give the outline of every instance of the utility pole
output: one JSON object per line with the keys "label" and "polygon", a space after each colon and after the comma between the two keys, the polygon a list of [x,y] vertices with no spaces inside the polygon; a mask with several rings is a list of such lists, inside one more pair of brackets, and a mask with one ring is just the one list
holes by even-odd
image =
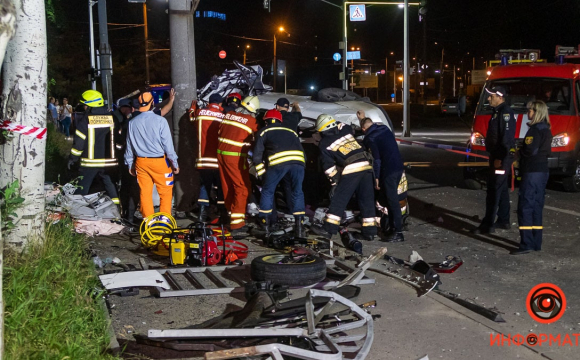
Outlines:
{"label": "utility pole", "polygon": [[90,29],[89,33],[90,39],[90,50],[91,72],[91,86],[92,90],[96,90],[96,82],[95,78],[96,72],[95,59],[94,34],[93,7],[98,1],[88,0],[89,10],[89,25]]}
{"label": "utility pole", "polygon": [[443,86],[444,74],[444,69],[443,65],[444,61],[444,49],[443,47],[441,54],[440,73],[440,86],[438,98],[440,104],[441,103],[442,97]]}
{"label": "utility pole", "polygon": [[277,49],[276,32],[274,32],[273,43],[273,90],[275,93],[276,89],[277,71],[277,54],[276,56]]}
{"label": "utility pole", "polygon": [[[171,78],[175,93],[175,99],[173,107],[173,134],[174,146],[179,156],[180,172],[175,178],[174,189],[176,210],[184,211],[191,210],[187,208],[194,201],[192,191],[186,192],[194,186],[192,180],[195,176],[194,159],[191,155],[194,151],[193,145],[189,140],[193,135],[185,131],[193,131],[189,120],[188,109],[192,101],[197,98],[196,85],[196,72],[194,30],[194,13],[200,0],[169,0],[170,36],[171,58]],[[186,199],[186,195],[191,196]]]}
{"label": "utility pole", "polygon": [[105,104],[110,110],[113,102],[112,87],[112,62],[111,49],[108,40],[107,11],[105,0],[98,1],[99,38],[100,44],[99,48],[101,72],[102,85]]}
{"label": "utility pole", "polygon": [[385,83],[386,99],[385,101],[387,102],[389,97],[388,88],[388,55],[386,56],[385,65],[385,76],[386,74]]}
{"label": "utility pole", "polygon": [[143,8],[144,34],[145,56],[146,78],[146,85],[150,85],[150,73],[149,60],[148,39],[148,28],[147,7],[146,2],[143,2]]}
{"label": "utility pole", "polygon": [[404,0],[404,54],[403,85],[404,90],[403,94],[403,137],[411,137],[410,126],[409,98],[409,51],[408,47],[409,41],[408,8],[409,7],[408,0]]}

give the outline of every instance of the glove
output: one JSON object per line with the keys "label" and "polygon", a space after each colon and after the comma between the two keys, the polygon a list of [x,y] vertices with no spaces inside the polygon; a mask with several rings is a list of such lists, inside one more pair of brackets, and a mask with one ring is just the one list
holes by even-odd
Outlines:
{"label": "glove", "polygon": [[332,198],[333,197],[336,190],[337,186],[338,185],[334,184],[331,186],[331,190],[329,192],[329,196],[331,200]]}
{"label": "glove", "polygon": [[75,163],[76,162],[72,159],[69,159],[67,166],[67,169],[70,170],[71,170],[71,168]]}

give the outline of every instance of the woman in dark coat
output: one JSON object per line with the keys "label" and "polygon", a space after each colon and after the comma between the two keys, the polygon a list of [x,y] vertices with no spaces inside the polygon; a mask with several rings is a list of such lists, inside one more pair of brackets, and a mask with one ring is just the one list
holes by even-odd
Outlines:
{"label": "woman in dark coat", "polygon": [[513,256],[541,250],[543,229],[542,222],[542,215],[544,204],[545,190],[549,175],[548,160],[551,150],[552,137],[548,112],[548,108],[542,100],[529,102],[528,107],[529,128],[525,136],[523,145],[520,151],[520,168],[522,176],[520,187],[518,203],[518,218],[521,241],[518,249],[512,252]]}

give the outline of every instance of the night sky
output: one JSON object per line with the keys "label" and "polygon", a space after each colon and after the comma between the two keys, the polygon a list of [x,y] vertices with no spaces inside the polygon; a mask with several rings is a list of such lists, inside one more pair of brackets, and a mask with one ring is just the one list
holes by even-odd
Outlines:
{"label": "night sky", "polygon": [[[319,0],[272,0],[270,13],[263,8],[262,0],[201,0],[198,11],[217,11],[226,15],[226,20],[195,18],[196,51],[198,68],[198,86],[202,85],[214,74],[231,67],[234,59],[241,61],[244,47],[249,44],[248,63],[261,65],[269,71],[272,57],[272,37],[278,26],[282,26],[292,35],[278,34],[278,58],[288,61],[288,88],[304,88],[314,83],[317,87],[340,86],[338,79],[339,66],[334,64],[332,56],[338,49],[342,28],[342,10]],[[475,68],[482,68],[484,60],[492,60],[499,49],[540,48],[543,58],[553,60],[555,45],[576,46],[580,43],[580,2],[571,0],[541,1],[531,0],[480,1],[466,0],[427,0],[427,63],[438,64],[441,58],[441,49],[445,47],[445,63],[458,64],[463,61],[470,69],[475,56]],[[396,60],[401,60],[403,52],[403,10],[395,6],[367,6],[367,22],[348,23],[350,46],[361,47],[362,64],[372,64],[373,71],[383,69],[386,57],[392,51],[395,56],[389,56],[389,69]],[[143,29],[139,27],[120,29],[112,24],[109,34],[110,42],[117,61],[126,65],[128,61],[135,67],[144,68]],[[167,4],[164,0],[148,0],[150,48],[169,48],[169,17],[166,12]],[[88,46],[88,17],[85,3],[77,0],[59,0],[69,14],[63,21],[73,21],[78,28],[77,40],[72,46],[80,47],[75,51],[84,52]],[[108,0],[108,23],[137,24],[143,21],[141,4],[131,4],[124,0]],[[409,9],[410,57],[422,58],[423,36],[423,23],[418,22],[418,8],[414,6]],[[161,52],[151,56],[152,65],[156,67],[152,82],[170,82],[169,54]],[[217,57],[220,50],[225,50],[228,55],[223,61]],[[118,91],[127,91],[126,87],[119,90],[119,79],[114,77]],[[327,0],[340,5],[340,0]]]}

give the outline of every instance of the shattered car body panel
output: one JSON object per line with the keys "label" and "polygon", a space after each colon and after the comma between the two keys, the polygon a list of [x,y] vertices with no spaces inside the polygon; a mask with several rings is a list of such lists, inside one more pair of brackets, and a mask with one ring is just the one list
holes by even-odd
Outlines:
{"label": "shattered car body panel", "polygon": [[262,83],[263,69],[258,65],[249,67],[234,61],[237,69],[224,71],[220,76],[216,76],[199,91],[198,100],[204,103],[208,102],[210,95],[218,92],[224,98],[232,92],[238,92],[245,96],[256,95],[260,101],[260,108],[266,110],[273,109],[277,100],[282,97],[287,98],[290,103],[299,102],[304,120],[299,124],[300,128],[305,129],[313,127],[316,119],[321,114],[328,114],[334,116],[336,120],[359,128],[359,121],[356,115],[358,110],[364,110],[366,116],[371,118],[374,122],[383,123],[393,130],[392,123],[384,109],[378,105],[371,102],[367,98],[363,98],[356,94],[346,90],[331,88],[320,90],[317,97],[291,95],[280,93],[272,92],[272,87]]}

